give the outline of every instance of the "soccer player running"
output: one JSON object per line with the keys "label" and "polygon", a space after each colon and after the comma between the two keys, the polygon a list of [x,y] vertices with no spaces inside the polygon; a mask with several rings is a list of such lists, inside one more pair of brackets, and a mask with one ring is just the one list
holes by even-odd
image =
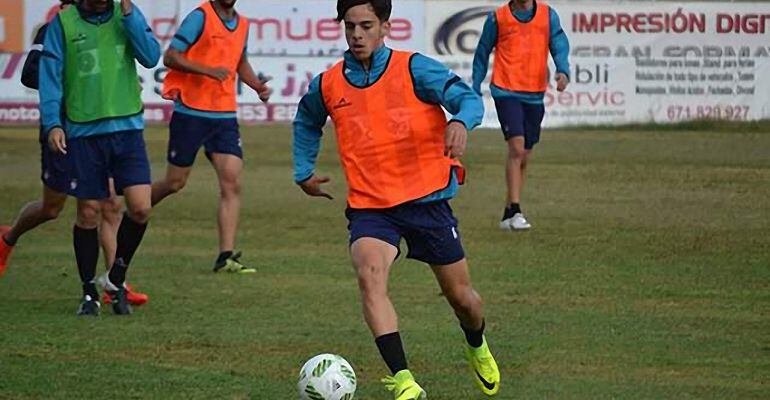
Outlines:
{"label": "soccer player running", "polygon": [[540,139],[541,125],[545,111],[543,101],[548,85],[547,57],[550,50],[556,66],[556,89],[561,92],[565,90],[569,82],[569,43],[556,11],[544,3],[533,0],[511,0],[489,15],[484,25],[473,63],[473,89],[481,95],[481,85],[487,74],[490,53],[494,50],[495,54],[491,85],[491,91],[504,137],[508,145],[508,155],[506,163],[506,175],[507,193],[506,206],[500,225],[502,230],[524,230],[532,228],[520,206],[522,189],[526,179],[526,172],[533,147]]}
{"label": "soccer player running", "polygon": [[[480,124],[483,113],[481,98],[442,64],[423,55],[389,49],[383,41],[390,29],[391,0],[339,0],[337,4],[338,20],[343,21],[349,49],[339,63],[312,80],[307,94],[301,99],[294,125],[294,178],[303,191],[310,196],[332,198],[321,186],[330,180],[314,173],[324,123],[329,115],[335,126],[341,161],[349,187],[347,217],[349,221],[351,259],[357,273],[365,320],[375,338],[375,342],[392,375],[382,380],[397,400],[423,399],[426,395],[409,370],[398,327],[397,315],[387,290],[390,267],[398,255],[400,242],[403,237],[409,246],[408,257],[430,264],[443,292],[460,321],[468,343],[465,350],[475,381],[485,394],[492,395],[499,391],[500,373],[483,335],[484,325],[481,299],[471,285],[467,263],[454,216],[448,202],[456,194],[463,175],[459,160],[466,148],[467,130]],[[448,123],[442,106],[454,117]]]}
{"label": "soccer player running", "polygon": [[[12,226],[0,226],[0,273],[1,277],[7,266],[12,250],[20,238],[27,232],[46,222],[57,219],[66,201],[69,182],[66,155],[53,152],[48,147],[45,133],[41,126],[39,138],[41,146],[41,155],[43,191],[42,199],[30,202],[21,209],[17,218]],[[116,245],[116,237],[121,218],[120,212],[122,204],[115,194],[111,183],[110,198],[101,202],[101,219],[99,233],[99,240],[105,253],[105,262],[108,268],[113,264]],[[47,23],[39,28],[35,36],[32,47],[23,66],[21,80],[23,85],[31,89],[39,90],[39,62],[44,50],[43,43],[48,25]],[[133,305],[142,305],[148,301],[148,295],[132,291],[126,284],[128,302]],[[74,3],[74,0],[60,0],[62,8]],[[109,301],[109,297],[105,295],[102,300]]]}
{"label": "soccer player running", "polygon": [[163,97],[175,101],[170,127],[166,175],[164,179],[153,183],[152,198],[153,207],[168,196],[181,190],[186,184],[198,151],[202,146],[218,176],[220,195],[218,215],[219,253],[214,266],[214,272],[254,273],[255,269],[243,265],[239,260],[241,253],[234,250],[241,203],[241,174],[243,167],[241,141],[237,119],[236,77],[257,92],[262,101],[267,102],[271,93],[269,86],[254,73],[247,56],[248,20],[233,9],[237,0],[213,0],[204,2],[185,18],[164,56],[164,63],[170,70],[164,81]]}
{"label": "soccer player running", "polygon": [[[127,270],[145,232],[151,209],[150,168],[143,137],[144,122],[140,83],[135,60],[148,69],[155,66],[160,58],[160,47],[140,10],[128,0],[81,0],[78,4],[63,11],[50,23],[43,42],[45,50],[40,61],[40,104],[42,124],[50,149],[58,154],[67,155],[69,182],[67,192],[78,199],[76,224],[73,230],[73,237],[76,259],[83,290],[83,297],[78,311],[79,315],[98,315],[100,308],[95,281],[99,250],[97,229],[100,201],[110,197],[109,177],[113,178],[116,193],[124,196],[127,209],[118,227],[115,260],[103,284],[107,287],[114,314],[127,315],[131,313],[124,284]],[[63,108],[66,118],[60,117]]]}

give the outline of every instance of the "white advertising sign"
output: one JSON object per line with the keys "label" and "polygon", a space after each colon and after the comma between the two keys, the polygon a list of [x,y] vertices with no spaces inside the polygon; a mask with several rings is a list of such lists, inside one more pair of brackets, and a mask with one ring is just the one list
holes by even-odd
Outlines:
{"label": "white advertising sign", "polygon": [[[557,93],[552,86],[544,100],[548,111],[544,126],[613,124],[639,122],[675,122],[694,119],[710,119],[750,120],[770,118],[770,3],[701,3],[643,2],[636,3],[603,1],[567,2],[551,1],[550,5],[557,11],[570,42],[571,85],[565,93]],[[426,27],[428,38],[428,53],[441,59],[470,82],[473,56],[487,14],[504,2],[467,1],[455,2],[427,0]],[[487,80],[484,85],[486,109],[484,126],[499,126],[494,105],[489,97]]]}

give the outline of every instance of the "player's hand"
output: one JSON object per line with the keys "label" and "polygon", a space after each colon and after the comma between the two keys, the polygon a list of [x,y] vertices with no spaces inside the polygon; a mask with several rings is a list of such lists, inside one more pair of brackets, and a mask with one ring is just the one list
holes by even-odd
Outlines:
{"label": "player's hand", "polygon": [[569,83],[569,79],[566,74],[562,73],[557,73],[556,78],[557,87],[557,91],[562,92],[566,89]]}
{"label": "player's hand", "polygon": [[63,154],[67,154],[66,147],[66,136],[62,128],[56,127],[51,130],[48,135],[48,145],[51,151],[57,153]]}
{"label": "player's hand", "polygon": [[330,200],[333,200],[333,197],[322,189],[320,185],[330,182],[330,178],[326,177],[318,177],[314,175],[303,182],[299,184],[301,188],[307,195],[315,197],[324,197]]}
{"label": "player's hand", "polygon": [[260,81],[261,85],[257,92],[259,98],[262,102],[267,103],[272,95],[273,91],[267,84],[270,80],[274,79],[271,76],[267,76],[259,72],[258,77]]}
{"label": "player's hand", "polygon": [[464,124],[458,121],[451,121],[447,127],[445,141],[445,154],[453,158],[461,158],[464,154],[467,142],[467,130]]}
{"label": "player's hand", "polygon": [[221,82],[225,81],[229,77],[230,73],[230,69],[223,67],[213,67],[208,70],[207,74],[208,76]]}
{"label": "player's hand", "polygon": [[131,14],[132,10],[132,4],[131,0],[121,0],[121,6],[122,14],[125,16]]}

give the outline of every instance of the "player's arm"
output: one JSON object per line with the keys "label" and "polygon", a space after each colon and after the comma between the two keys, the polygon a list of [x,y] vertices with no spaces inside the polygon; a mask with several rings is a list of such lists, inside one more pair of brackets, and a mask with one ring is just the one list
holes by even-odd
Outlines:
{"label": "player's arm", "polygon": [[222,66],[209,66],[201,64],[189,60],[184,56],[187,51],[199,38],[203,31],[205,17],[203,11],[196,9],[189,14],[183,21],[171,42],[169,47],[164,54],[163,62],[166,67],[184,72],[203,75],[223,82],[229,75],[229,69]]}
{"label": "player's arm", "polygon": [[411,60],[410,68],[414,77],[415,92],[419,98],[428,103],[439,104],[445,108],[452,116],[446,131],[446,150],[448,155],[458,158],[463,156],[467,140],[467,131],[475,128],[483,121],[484,107],[481,97],[474,91],[458,76],[438,61],[417,53]]}
{"label": "player's arm", "polygon": [[329,181],[329,177],[319,177],[315,175],[315,166],[321,144],[322,130],[329,115],[323,100],[321,89],[322,74],[312,80],[306,93],[299,102],[298,109],[293,124],[293,150],[294,180],[307,195],[332,199],[332,197],[322,189],[321,185]]}
{"label": "player's arm", "polygon": [[140,64],[146,68],[152,68],[157,65],[161,54],[160,45],[154,37],[153,33],[140,9],[129,0],[121,0],[121,10],[123,14],[122,20],[128,37],[134,51],[135,58]]}
{"label": "player's arm", "polygon": [[64,39],[62,26],[58,17],[52,20],[46,32],[43,46],[44,50],[41,56],[39,74],[39,105],[41,117],[41,125],[48,138],[49,147],[54,151],[66,153],[66,140],[61,119],[61,115],[63,96]]}
{"label": "player's arm", "polygon": [[498,34],[496,18],[494,12],[490,12],[484,24],[481,36],[474,55],[472,78],[472,85],[473,89],[476,93],[481,94],[481,85],[487,75],[489,64],[489,57],[495,46]]}
{"label": "player's arm", "polygon": [[44,24],[38,30],[34,39],[33,44],[26,58],[22,71],[21,82],[26,87],[37,90],[39,87],[39,67],[40,61],[44,48],[43,44],[48,24]]}
{"label": "player's arm", "polygon": [[245,48],[237,70],[240,80],[253,89],[258,94],[261,101],[266,102],[269,100],[272,90],[267,84],[269,78],[259,76],[254,71],[249,61],[246,49]]}
{"label": "player's arm", "polygon": [[564,91],[569,83],[569,55],[570,47],[568,38],[561,25],[559,17],[555,10],[550,8],[550,33],[549,48],[555,64],[557,73],[556,79],[558,91]]}

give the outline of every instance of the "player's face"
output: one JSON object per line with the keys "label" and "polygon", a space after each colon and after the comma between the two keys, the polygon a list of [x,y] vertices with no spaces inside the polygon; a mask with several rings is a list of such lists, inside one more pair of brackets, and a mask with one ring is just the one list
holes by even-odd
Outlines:
{"label": "player's face", "polygon": [[349,8],[344,17],[345,33],[349,48],[354,56],[358,60],[365,60],[369,59],[375,50],[384,44],[384,39],[388,33],[390,28],[390,21],[381,22],[374,12],[374,10],[369,3]]}
{"label": "player's face", "polygon": [[102,13],[108,11],[109,7],[112,3],[112,0],[81,0],[80,3],[88,10],[92,12],[98,13]]}
{"label": "player's face", "polygon": [[232,8],[234,7],[237,0],[216,0],[219,5],[224,8],[227,9]]}

